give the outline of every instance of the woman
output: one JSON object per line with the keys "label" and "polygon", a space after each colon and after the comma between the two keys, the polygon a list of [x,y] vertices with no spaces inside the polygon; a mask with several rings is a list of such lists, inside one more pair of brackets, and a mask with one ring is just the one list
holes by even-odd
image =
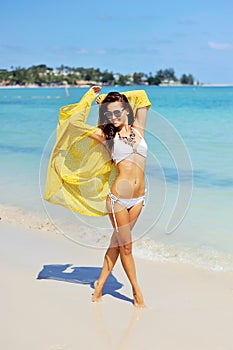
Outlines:
{"label": "woman", "polygon": [[[135,307],[145,307],[142,294],[137,281],[135,265],[132,253],[132,243],[131,232],[139,216],[144,202],[145,188],[144,174],[147,146],[143,137],[148,109],[151,105],[145,92],[141,90],[132,91],[122,94],[114,92],[98,97],[96,101],[100,106],[99,111],[99,122],[96,128],[86,125],[86,121],[94,95],[95,99],[102,88],[94,85],[78,104],[62,108],[57,133],[57,142],[54,148],[50,161],[45,194],[45,199],[53,203],[60,204],[77,211],[89,215],[105,215],[99,204],[106,198],[106,207],[114,230],[109,247],[105,255],[102,271],[98,279],[94,284],[95,290],[92,298],[93,302],[100,301],[103,287],[116,262],[119,255],[124,269],[131,283]],[[95,193],[97,187],[99,192],[97,197]],[[88,166],[90,159],[94,160]]]}

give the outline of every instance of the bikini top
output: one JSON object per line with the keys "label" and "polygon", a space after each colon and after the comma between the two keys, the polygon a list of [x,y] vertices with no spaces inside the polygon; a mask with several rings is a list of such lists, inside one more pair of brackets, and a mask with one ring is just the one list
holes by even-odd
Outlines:
{"label": "bikini top", "polygon": [[136,153],[141,155],[146,158],[147,154],[147,148],[148,148],[145,140],[138,130],[132,127],[133,131],[139,135],[141,139],[139,143],[137,144],[135,143],[132,148],[132,146],[126,143],[119,137],[118,133],[116,133],[114,140],[114,144],[112,154],[112,158],[116,164],[130,156],[131,154]]}

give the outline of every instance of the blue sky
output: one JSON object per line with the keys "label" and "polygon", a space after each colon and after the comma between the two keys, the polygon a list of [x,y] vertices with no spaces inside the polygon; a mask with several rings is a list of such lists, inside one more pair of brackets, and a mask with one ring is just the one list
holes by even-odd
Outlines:
{"label": "blue sky", "polygon": [[233,7],[233,0],[197,0],[193,1],[173,0],[142,0],[95,1],[63,0],[42,0],[38,1],[26,0],[16,1],[9,0],[1,3],[0,42],[0,68],[25,67],[42,63],[54,68],[62,64],[75,67],[93,67],[126,74],[135,72],[154,73],[158,70],[173,67],[178,78],[183,73],[192,73],[197,80],[207,83],[233,83],[233,23],[232,19]]}

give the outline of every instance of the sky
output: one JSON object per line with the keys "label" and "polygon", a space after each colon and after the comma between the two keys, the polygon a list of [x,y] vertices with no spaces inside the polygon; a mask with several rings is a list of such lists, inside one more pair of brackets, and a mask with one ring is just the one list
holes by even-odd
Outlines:
{"label": "sky", "polygon": [[162,0],[124,0],[107,1],[75,0],[42,0],[38,1],[26,0],[2,1],[0,7],[1,14],[0,29],[0,69],[9,69],[13,67],[28,67],[39,64],[45,64],[50,67],[55,68],[62,64],[72,67],[92,67],[110,71],[114,73],[128,74],[138,72],[155,75],[158,69],[173,68],[178,79],[183,73],[192,74],[197,81],[208,83],[220,83],[233,84],[233,0],[227,0]]}

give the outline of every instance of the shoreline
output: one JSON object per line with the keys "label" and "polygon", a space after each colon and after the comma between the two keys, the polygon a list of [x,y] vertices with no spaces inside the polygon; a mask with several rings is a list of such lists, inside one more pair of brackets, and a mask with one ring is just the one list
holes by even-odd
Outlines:
{"label": "shoreline", "polygon": [[[23,230],[32,230],[46,235],[54,234],[59,235],[74,242],[77,245],[93,249],[97,249],[103,252],[108,246],[111,234],[111,230],[104,231],[92,228],[87,225],[81,225],[80,229],[76,228],[78,221],[67,224],[70,218],[63,218],[56,215],[51,221],[45,212],[35,211],[30,211],[27,209],[7,204],[0,204],[0,224],[11,226],[13,230],[16,227]],[[202,269],[205,271],[213,271],[217,273],[233,272],[233,254],[205,247],[188,246],[184,244],[178,244],[166,243],[151,238],[147,235],[140,237],[134,236],[134,245],[135,256],[148,262],[155,263],[165,263],[187,265]],[[64,224],[62,221],[65,219]]]}
{"label": "shoreline", "polygon": [[[163,83],[159,85],[102,85],[97,83],[97,85],[99,85],[103,87],[125,87],[129,88],[141,86],[142,87],[196,87],[225,87],[233,87],[233,84],[221,84],[213,83],[211,84],[205,83],[197,85],[193,84],[194,85],[182,84],[167,84]],[[35,89],[39,88],[43,89],[48,88],[59,88],[63,89],[74,88],[89,88],[94,85],[92,84],[82,84],[78,86],[76,85],[73,86],[67,85],[60,86],[62,85],[44,86],[34,85],[30,86],[16,85],[11,85],[1,86],[0,84],[0,89],[16,89],[20,88],[25,89]]]}
{"label": "shoreline", "polygon": [[[23,229],[0,223],[1,227],[0,243],[1,277],[4,282],[2,290],[2,313],[1,324],[2,334],[0,342],[2,348],[25,350],[39,350],[43,349],[56,350],[74,350],[78,347],[85,349],[92,348],[104,350],[114,349],[135,350],[158,348],[164,350],[176,349],[189,350],[203,349],[208,350],[231,349],[233,315],[231,311],[233,304],[233,273],[227,272],[221,274],[211,271],[206,271],[188,265],[152,262],[136,258],[137,273],[147,307],[143,309],[136,309],[132,304],[132,294],[130,286],[119,260],[113,270],[114,282],[106,291],[101,303],[91,303],[91,294],[93,293],[91,273],[102,266],[103,252],[95,249],[88,249],[75,244],[58,234]],[[81,267],[86,269],[85,278],[78,282],[75,277]],[[83,282],[86,277],[90,283]]]}

